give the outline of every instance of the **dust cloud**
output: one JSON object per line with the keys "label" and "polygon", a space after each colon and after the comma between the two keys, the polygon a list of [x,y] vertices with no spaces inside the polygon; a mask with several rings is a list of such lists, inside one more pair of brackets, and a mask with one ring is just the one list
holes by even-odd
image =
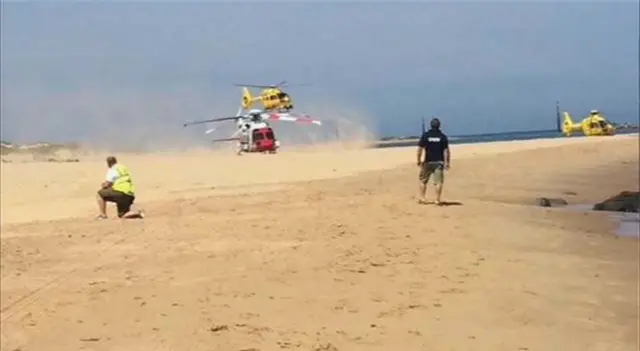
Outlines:
{"label": "dust cloud", "polygon": [[7,90],[3,91],[2,121],[3,137],[17,143],[47,142],[52,143],[79,143],[85,148],[96,150],[125,151],[173,151],[203,148],[210,145],[198,130],[182,127],[186,121],[210,118],[215,115],[234,115],[237,109],[237,103],[221,94],[189,90],[157,91],[146,91],[107,89],[85,89],[68,92],[56,92]]}
{"label": "dust cloud", "polygon": [[[17,142],[79,143],[85,151],[101,152],[160,152],[229,149],[235,148],[235,143],[211,143],[212,139],[230,137],[236,129],[233,121],[182,127],[185,122],[218,117],[235,116],[240,102],[240,90],[231,88],[214,91],[210,89],[197,90],[192,87],[187,89],[145,90],[88,87],[64,92],[48,92],[29,89],[12,89],[3,91],[2,121],[3,139],[6,130],[10,131],[9,141]],[[294,146],[315,145],[330,143],[352,147],[366,144],[376,138],[373,120],[369,119],[366,111],[349,102],[343,102],[331,97],[323,97],[313,94],[306,97],[291,93],[295,103],[294,112],[298,114],[304,113],[323,122],[322,126],[295,123],[283,121],[271,123],[284,150]]]}
{"label": "dust cloud", "polygon": [[307,149],[311,146],[318,146],[322,148],[329,144],[335,147],[357,148],[366,146],[377,139],[377,134],[375,122],[366,108],[354,101],[344,100],[328,94],[323,94],[311,91],[303,91],[297,94],[290,92],[294,101],[294,114],[305,114],[322,122],[321,126],[313,124],[303,124],[288,122],[275,122],[271,124],[275,131],[283,149],[291,147],[298,149],[303,146]]}

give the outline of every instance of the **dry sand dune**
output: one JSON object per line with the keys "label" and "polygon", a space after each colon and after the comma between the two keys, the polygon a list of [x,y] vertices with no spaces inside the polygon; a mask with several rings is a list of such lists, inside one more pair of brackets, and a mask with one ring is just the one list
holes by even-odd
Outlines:
{"label": "dry sand dune", "polygon": [[620,191],[638,189],[638,136],[620,136],[609,138],[579,138],[453,146],[453,166],[447,175],[445,198],[459,204],[447,207],[419,206],[412,198],[417,190],[414,148],[371,150],[314,149],[285,151],[278,155],[235,155],[218,152],[171,153],[148,155],[116,155],[135,172],[140,204],[150,213],[144,221],[92,221],[95,210],[92,196],[106,171],[102,155],[83,156],[78,163],[9,163],[2,166],[2,350],[359,350],[637,350],[638,337],[638,240],[610,235],[616,225],[608,215],[529,206],[537,196],[562,196],[572,203],[593,203]]}

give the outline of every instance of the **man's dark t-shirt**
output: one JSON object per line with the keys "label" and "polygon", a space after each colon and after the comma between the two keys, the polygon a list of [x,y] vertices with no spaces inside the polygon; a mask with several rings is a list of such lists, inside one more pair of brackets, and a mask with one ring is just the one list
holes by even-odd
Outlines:
{"label": "man's dark t-shirt", "polygon": [[426,149],[426,153],[425,162],[444,162],[444,150],[448,149],[448,139],[446,135],[437,129],[431,129],[428,131],[423,133],[418,145]]}

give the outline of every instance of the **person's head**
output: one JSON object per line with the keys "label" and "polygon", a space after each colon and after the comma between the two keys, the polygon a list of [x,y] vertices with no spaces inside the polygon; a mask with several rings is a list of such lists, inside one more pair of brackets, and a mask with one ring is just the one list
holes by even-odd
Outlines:
{"label": "person's head", "polygon": [[108,156],[106,160],[107,164],[109,168],[116,164],[117,162],[117,160],[115,156]]}
{"label": "person's head", "polygon": [[430,124],[430,128],[435,130],[439,130],[441,125],[439,119],[436,117],[435,117],[431,119]]}

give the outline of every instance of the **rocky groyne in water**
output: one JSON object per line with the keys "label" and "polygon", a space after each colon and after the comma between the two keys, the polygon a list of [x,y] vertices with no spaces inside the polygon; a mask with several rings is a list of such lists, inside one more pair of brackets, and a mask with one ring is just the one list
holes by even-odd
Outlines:
{"label": "rocky groyne in water", "polygon": [[567,207],[575,210],[584,211],[601,211],[610,213],[611,217],[618,221],[619,225],[616,235],[638,238],[640,239],[640,192],[636,191],[624,191],[593,205],[581,204],[569,204],[564,198],[550,198],[542,197],[536,199],[536,205],[543,207]]}
{"label": "rocky groyne in water", "polygon": [[640,192],[636,191],[624,191],[603,201],[594,205],[592,210],[599,211],[626,212],[633,212],[637,213],[640,212]]}
{"label": "rocky groyne in water", "polygon": [[[622,212],[629,212],[640,213],[640,192],[636,191],[624,191],[607,199],[606,199],[601,202],[597,203],[591,207],[592,210],[597,211]],[[570,204],[563,198],[553,198],[541,197],[536,199],[536,205],[543,207],[563,207]]]}

